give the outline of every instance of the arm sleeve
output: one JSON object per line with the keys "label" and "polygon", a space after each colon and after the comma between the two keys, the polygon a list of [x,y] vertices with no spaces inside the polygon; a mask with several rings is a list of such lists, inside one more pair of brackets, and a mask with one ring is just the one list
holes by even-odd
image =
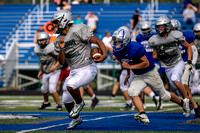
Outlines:
{"label": "arm sleeve", "polygon": [[86,25],[83,25],[80,29],[75,32],[75,34],[82,40],[80,41],[87,42],[88,42],[91,37],[92,35],[93,37],[93,33],[90,27]]}
{"label": "arm sleeve", "polygon": [[192,56],[192,64],[196,64],[197,59],[198,57],[198,53],[197,49],[195,45],[193,45],[191,46],[193,55]]}
{"label": "arm sleeve", "polygon": [[178,42],[178,43],[182,44],[185,40],[185,37],[184,37],[182,32],[178,31],[171,31],[171,32],[174,37]]}

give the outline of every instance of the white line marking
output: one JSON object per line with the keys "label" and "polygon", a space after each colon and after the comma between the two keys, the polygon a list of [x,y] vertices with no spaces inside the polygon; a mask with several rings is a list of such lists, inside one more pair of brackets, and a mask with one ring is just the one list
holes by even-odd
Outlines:
{"label": "white line marking", "polygon": [[[27,133],[28,132],[41,130],[51,128],[65,125],[70,124],[68,123],[64,123],[66,124],[61,124],[49,126],[40,128],[25,130],[23,130],[15,133]],[[131,114],[127,114],[117,115],[106,117],[99,117],[94,119],[82,120],[85,121],[92,121],[104,119],[108,118],[112,118],[125,116],[134,115],[135,113]]]}
{"label": "white line marking", "polygon": [[[41,128],[31,129],[27,130],[23,130],[16,133],[27,133],[28,132],[41,130],[50,128],[66,125],[70,123],[64,123],[66,124],[61,124],[49,126]],[[100,117],[92,119],[84,120],[82,121],[94,121],[103,119],[112,118],[126,116],[133,115],[137,113],[138,112],[134,112],[131,114],[125,114],[117,115],[106,117]],[[148,113],[155,112],[162,112],[171,111],[179,109],[181,109],[181,107],[177,107],[179,108],[172,108],[163,110],[155,111],[148,111]]]}

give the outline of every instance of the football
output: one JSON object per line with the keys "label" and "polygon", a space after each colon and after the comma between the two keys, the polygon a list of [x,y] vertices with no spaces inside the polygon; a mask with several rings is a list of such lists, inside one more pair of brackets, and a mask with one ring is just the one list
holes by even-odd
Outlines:
{"label": "football", "polygon": [[95,47],[91,49],[90,55],[92,59],[100,57],[102,55],[102,51],[97,47]]}

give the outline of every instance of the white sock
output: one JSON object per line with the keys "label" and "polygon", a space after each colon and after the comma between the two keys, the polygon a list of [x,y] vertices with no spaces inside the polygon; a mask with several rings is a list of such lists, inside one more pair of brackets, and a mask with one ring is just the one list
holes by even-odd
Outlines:
{"label": "white sock", "polygon": [[130,105],[132,103],[131,100],[126,101],[127,104]]}
{"label": "white sock", "polygon": [[50,102],[48,101],[49,102],[44,102],[44,104],[48,104]]}
{"label": "white sock", "polygon": [[93,100],[96,96],[94,93],[91,99]]}
{"label": "white sock", "polygon": [[149,96],[152,100],[155,95],[154,91],[153,93],[152,91],[149,95]]}

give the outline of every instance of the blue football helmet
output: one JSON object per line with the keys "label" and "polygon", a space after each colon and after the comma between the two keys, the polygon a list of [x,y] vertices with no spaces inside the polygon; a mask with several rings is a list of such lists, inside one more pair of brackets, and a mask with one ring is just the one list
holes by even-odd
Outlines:
{"label": "blue football helmet", "polygon": [[112,36],[112,40],[111,43],[114,51],[119,51],[123,49],[131,40],[131,35],[128,28],[125,26],[123,26],[119,28],[115,31],[114,32]]}

